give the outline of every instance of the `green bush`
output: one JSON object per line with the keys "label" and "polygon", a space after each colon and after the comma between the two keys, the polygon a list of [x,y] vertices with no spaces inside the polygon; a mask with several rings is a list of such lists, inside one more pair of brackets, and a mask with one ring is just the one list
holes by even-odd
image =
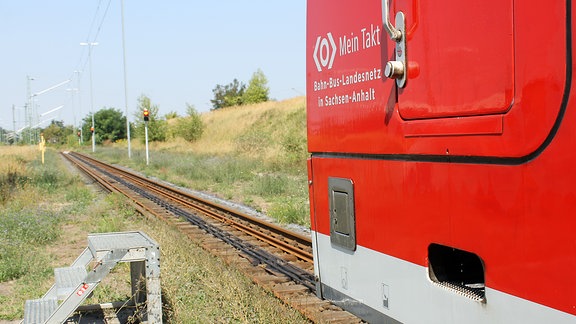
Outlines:
{"label": "green bush", "polygon": [[204,125],[200,115],[193,106],[188,104],[187,107],[188,116],[181,118],[177,121],[176,128],[174,135],[180,137],[189,142],[193,142],[201,138],[204,130]]}

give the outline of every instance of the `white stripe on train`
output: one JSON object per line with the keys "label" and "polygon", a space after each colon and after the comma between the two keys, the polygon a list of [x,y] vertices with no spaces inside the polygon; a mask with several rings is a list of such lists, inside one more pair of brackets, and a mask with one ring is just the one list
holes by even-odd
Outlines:
{"label": "white stripe on train", "polygon": [[[358,246],[355,252],[344,251],[331,245],[329,236],[312,232],[313,248],[315,252],[315,272],[320,278],[322,284],[330,287],[343,296],[351,297],[372,309],[405,324],[415,323],[446,324],[451,323],[458,324],[489,323],[493,324],[528,323],[576,324],[576,316],[486,287],[486,303],[476,301],[434,284],[428,277],[427,268],[372,250]],[[538,285],[537,280],[527,283],[527,285]],[[383,307],[387,302],[388,308]]]}

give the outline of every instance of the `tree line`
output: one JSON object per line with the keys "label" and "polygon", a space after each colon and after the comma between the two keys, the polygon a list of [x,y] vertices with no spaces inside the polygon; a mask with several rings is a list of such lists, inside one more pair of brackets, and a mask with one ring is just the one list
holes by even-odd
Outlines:
{"label": "tree line", "polygon": [[[45,128],[27,128],[18,133],[4,129],[0,127],[0,144],[35,144],[39,142],[41,134],[48,144],[73,146],[79,143],[86,144],[90,143],[92,139],[92,134],[95,134],[95,142],[99,144],[127,139],[126,117],[121,110],[110,107],[105,107],[94,113],[94,133],[92,133],[92,114],[88,114],[82,120],[81,128],[77,128],[71,125],[64,125],[63,121],[54,120]],[[143,112],[146,108],[149,112],[148,131],[149,141],[165,141],[170,138],[180,137],[187,141],[192,142],[199,139],[203,134],[204,126],[199,113],[194,106],[186,103],[186,116],[180,116],[175,112],[170,112],[161,117],[158,105],[152,103],[150,98],[142,94],[138,99],[137,110],[134,114],[134,121],[130,123],[131,138],[139,139],[144,143],[144,129]],[[167,120],[176,119],[169,128]]]}
{"label": "tree line", "polygon": [[[138,99],[137,109],[134,115],[134,121],[130,125],[131,137],[137,138],[144,142],[145,123],[143,119],[143,110],[149,111],[149,120],[147,123],[149,141],[165,141],[171,137],[180,137],[188,141],[192,142],[200,138],[204,130],[204,126],[201,119],[200,115],[193,105],[186,103],[186,115],[177,119],[175,124],[171,127],[168,126],[168,119],[179,117],[176,112],[170,112],[163,116],[160,115],[158,105],[152,103],[151,99],[145,95],[141,95]],[[106,108],[100,110],[94,114],[94,131],[96,135],[96,143],[100,144],[107,141],[112,142],[127,138],[126,118],[120,110],[112,108]],[[89,136],[84,136],[84,141],[89,142],[91,134],[92,115],[88,115],[83,120],[82,133]]]}
{"label": "tree line", "polygon": [[[193,142],[201,137],[204,129],[200,115],[193,105],[186,103],[186,116],[181,117],[175,112],[170,112],[160,117],[158,105],[152,103],[150,98],[143,94],[137,99],[137,108],[134,114],[134,122],[130,123],[130,129],[131,137],[138,138],[144,141],[144,129],[145,125],[142,114],[145,109],[149,111],[148,134],[150,141],[164,141],[172,137],[180,137],[188,141]],[[0,141],[11,144],[19,142],[26,144],[33,142],[37,143],[41,132],[48,143],[62,145],[73,145],[79,142],[90,143],[92,136],[92,113],[82,119],[82,125],[78,130],[69,125],[65,126],[63,121],[52,121],[50,125],[42,129],[26,129],[18,136],[0,128]],[[247,85],[235,79],[227,85],[218,85],[213,89],[212,110],[231,106],[260,103],[269,100],[269,90],[266,76],[259,68],[252,76]],[[121,110],[111,107],[105,107],[94,113],[94,128],[95,140],[97,144],[127,139],[126,118]],[[167,119],[178,118],[169,128]]]}
{"label": "tree line", "polygon": [[230,83],[226,85],[217,85],[213,90],[214,99],[210,100],[213,106],[212,110],[218,109],[226,107],[264,102],[269,100],[269,89],[266,76],[259,68],[252,76],[247,86],[243,83],[235,79]]}

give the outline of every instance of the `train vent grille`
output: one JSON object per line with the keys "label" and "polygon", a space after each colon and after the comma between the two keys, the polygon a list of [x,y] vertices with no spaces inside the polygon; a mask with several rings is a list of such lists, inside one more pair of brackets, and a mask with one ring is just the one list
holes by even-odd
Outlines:
{"label": "train vent grille", "polygon": [[429,277],[436,285],[458,294],[479,302],[486,302],[484,272],[484,267],[482,259],[476,254],[455,248],[438,244],[431,244],[428,249],[429,272]]}

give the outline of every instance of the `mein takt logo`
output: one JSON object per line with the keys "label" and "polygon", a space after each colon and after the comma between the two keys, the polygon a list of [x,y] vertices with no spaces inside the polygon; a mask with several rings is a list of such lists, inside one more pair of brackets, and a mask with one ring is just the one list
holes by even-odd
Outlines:
{"label": "mein takt logo", "polygon": [[331,69],[334,61],[337,50],[335,42],[331,33],[327,32],[326,37],[318,36],[314,50],[313,57],[318,71],[321,72],[323,68],[326,69]]}

